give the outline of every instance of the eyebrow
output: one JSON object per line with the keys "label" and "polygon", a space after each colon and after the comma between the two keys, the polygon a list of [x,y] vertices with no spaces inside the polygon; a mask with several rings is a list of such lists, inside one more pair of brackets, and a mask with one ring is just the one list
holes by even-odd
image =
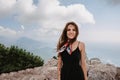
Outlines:
{"label": "eyebrow", "polygon": [[[71,29],[76,31],[76,29],[75,28]],[[71,30],[69,28],[66,30]]]}

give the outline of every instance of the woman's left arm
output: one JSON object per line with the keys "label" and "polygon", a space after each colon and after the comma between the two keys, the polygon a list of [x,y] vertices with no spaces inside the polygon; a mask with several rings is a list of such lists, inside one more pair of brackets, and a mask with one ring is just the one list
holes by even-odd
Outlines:
{"label": "woman's left arm", "polygon": [[85,80],[88,80],[87,76],[87,72],[86,61],[86,57],[85,48],[85,44],[82,42],[80,46],[81,48],[81,64],[84,74]]}

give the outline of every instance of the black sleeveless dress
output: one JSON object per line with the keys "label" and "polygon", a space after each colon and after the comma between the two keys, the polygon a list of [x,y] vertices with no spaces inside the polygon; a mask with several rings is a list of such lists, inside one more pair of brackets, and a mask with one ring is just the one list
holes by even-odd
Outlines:
{"label": "black sleeveless dress", "polygon": [[61,69],[61,80],[84,80],[84,75],[81,65],[79,64],[81,59],[81,50],[80,52],[79,47],[78,47],[72,52],[71,56],[67,51],[68,50],[63,51],[61,54],[63,65]]}

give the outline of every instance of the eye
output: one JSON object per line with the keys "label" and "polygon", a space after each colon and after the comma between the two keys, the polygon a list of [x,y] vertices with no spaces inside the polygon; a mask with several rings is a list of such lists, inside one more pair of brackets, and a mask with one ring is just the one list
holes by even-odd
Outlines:
{"label": "eye", "polygon": [[73,31],[76,31],[74,28]]}
{"label": "eye", "polygon": [[67,29],[67,31],[70,31],[72,29]]}

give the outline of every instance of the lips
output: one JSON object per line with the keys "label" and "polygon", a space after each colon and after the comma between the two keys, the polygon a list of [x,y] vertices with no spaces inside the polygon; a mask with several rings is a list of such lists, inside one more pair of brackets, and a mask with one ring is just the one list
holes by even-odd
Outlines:
{"label": "lips", "polygon": [[67,37],[72,38],[74,38],[74,36],[75,35],[71,34]]}

